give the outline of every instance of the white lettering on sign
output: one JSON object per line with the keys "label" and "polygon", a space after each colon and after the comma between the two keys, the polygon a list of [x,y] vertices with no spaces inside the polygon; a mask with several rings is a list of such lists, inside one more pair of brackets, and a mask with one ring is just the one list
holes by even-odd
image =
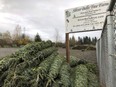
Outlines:
{"label": "white lettering on sign", "polygon": [[70,32],[87,31],[90,30],[95,30],[102,29],[103,27],[106,15],[106,12],[109,5],[109,4],[108,0],[107,3],[105,0],[105,2],[94,4],[80,7],[69,9],[65,11],[66,20],[65,18],[66,24],[66,31],[67,33]]}

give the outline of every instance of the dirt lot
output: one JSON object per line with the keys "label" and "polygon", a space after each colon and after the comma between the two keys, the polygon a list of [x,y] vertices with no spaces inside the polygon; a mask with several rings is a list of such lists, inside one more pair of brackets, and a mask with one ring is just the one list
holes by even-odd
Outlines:
{"label": "dirt lot", "polygon": [[[84,59],[90,62],[95,63],[96,63],[96,51],[87,51],[75,50],[71,50],[70,48],[70,55],[77,57],[77,58]],[[65,49],[59,48],[59,53],[63,55],[66,55]]]}
{"label": "dirt lot", "polygon": [[3,56],[9,55],[17,50],[19,48],[0,48],[0,57],[5,57]]}
{"label": "dirt lot", "polygon": [[[91,62],[96,63],[96,51],[86,51],[82,52],[81,50],[70,50],[72,56],[76,56],[78,58],[85,59]],[[12,53],[16,51],[18,48],[0,48],[0,57],[3,57]],[[65,49],[59,48],[59,53],[65,56],[66,54]]]}

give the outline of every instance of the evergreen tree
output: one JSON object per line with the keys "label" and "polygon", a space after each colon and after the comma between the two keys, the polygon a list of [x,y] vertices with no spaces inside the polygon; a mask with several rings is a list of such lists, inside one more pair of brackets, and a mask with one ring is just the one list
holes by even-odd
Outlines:
{"label": "evergreen tree", "polygon": [[75,46],[76,42],[75,38],[76,37],[72,36],[72,45]]}
{"label": "evergreen tree", "polygon": [[86,36],[82,39],[84,40],[84,44],[88,44],[89,42],[89,40],[87,36]]}
{"label": "evergreen tree", "polygon": [[25,39],[25,34],[23,33],[21,37],[21,38]]}
{"label": "evergreen tree", "polygon": [[41,42],[42,41],[41,38],[38,33],[37,33],[35,37],[35,42]]}
{"label": "evergreen tree", "polygon": [[83,37],[83,44],[85,44],[85,37]]}
{"label": "evergreen tree", "polygon": [[91,44],[91,38],[89,36],[89,43],[87,44]]}
{"label": "evergreen tree", "polygon": [[93,38],[86,36],[82,38],[80,37],[78,37],[78,41],[77,44],[80,45],[91,44],[95,45],[97,41],[97,38],[95,37]]}
{"label": "evergreen tree", "polygon": [[97,38],[95,36],[95,44],[97,42]]}
{"label": "evergreen tree", "polygon": [[97,41],[97,38],[95,37],[93,38],[92,39],[92,44],[95,45]]}
{"label": "evergreen tree", "polygon": [[70,46],[72,45],[72,40],[71,36],[69,40]]}
{"label": "evergreen tree", "polygon": [[92,44],[91,38],[87,36],[83,37],[83,44]]}
{"label": "evergreen tree", "polygon": [[86,44],[90,43],[89,42],[88,36],[86,36]]}
{"label": "evergreen tree", "polygon": [[73,35],[71,39],[70,37],[70,46],[72,46],[72,47],[76,45],[76,41],[74,36]]}
{"label": "evergreen tree", "polygon": [[82,45],[83,43],[83,39],[80,37],[78,37],[78,42],[77,43],[78,45]]}

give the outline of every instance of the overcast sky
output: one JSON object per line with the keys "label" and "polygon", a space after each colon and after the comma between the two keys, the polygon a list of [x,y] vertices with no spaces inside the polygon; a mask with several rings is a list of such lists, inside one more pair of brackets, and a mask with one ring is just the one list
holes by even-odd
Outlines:
{"label": "overcast sky", "polygon": [[[18,23],[22,28],[25,27],[26,29],[26,34],[33,36],[38,32],[42,38],[42,39],[46,40],[49,39],[54,40],[55,29],[58,29],[61,39],[62,40],[64,40],[65,34],[65,19],[64,10],[67,9],[86,5],[101,2],[105,0],[0,0],[0,32],[6,32],[4,31],[8,30],[12,33]],[[83,33],[73,34],[71,35],[80,36],[87,36],[85,35],[91,36],[95,36],[100,37],[100,32],[91,32],[89,33]]]}

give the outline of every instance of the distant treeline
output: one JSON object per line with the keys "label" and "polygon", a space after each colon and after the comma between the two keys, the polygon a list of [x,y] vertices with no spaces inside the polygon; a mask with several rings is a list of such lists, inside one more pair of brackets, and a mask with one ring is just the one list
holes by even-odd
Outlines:
{"label": "distant treeline", "polygon": [[70,39],[70,46],[72,46],[72,47],[76,45],[84,45],[88,44],[95,45],[97,41],[97,38],[96,37],[92,38],[87,36],[80,38],[82,37],[78,37],[78,39],[77,41],[73,35]]}
{"label": "distant treeline", "polygon": [[15,29],[14,28],[14,32],[12,35],[9,31],[3,32],[5,33],[0,33],[0,47],[19,47],[25,45],[34,41],[37,42],[41,41],[41,39],[38,33],[36,34],[34,39],[31,39],[29,36],[24,33],[22,33],[22,29],[21,26],[17,25]]}
{"label": "distant treeline", "polygon": [[[21,26],[17,25],[15,29],[14,28],[14,32],[12,35],[9,31],[3,32],[5,33],[0,33],[0,47],[19,47],[35,41],[35,42],[39,42],[42,41],[42,40],[39,34],[37,33],[34,38],[35,39],[32,39],[27,35],[24,33],[22,33],[23,28],[22,30]],[[89,45],[87,44],[91,45],[95,45],[97,40],[97,39],[95,36],[94,38],[88,37],[89,36],[75,38],[74,36],[70,37],[69,43],[70,41],[70,47],[74,47],[78,45]],[[58,35],[56,35],[56,42],[54,42],[54,45],[57,47],[61,47],[65,48],[65,41],[64,43],[60,41],[58,41]]]}
{"label": "distant treeline", "polygon": [[[89,36],[82,37],[78,37],[78,39],[73,36],[72,37],[71,36],[69,41],[70,43],[70,47],[74,47],[78,45],[95,45],[97,41],[97,38],[95,37],[87,37]],[[57,47],[61,47],[65,48],[65,43],[59,42],[57,42],[56,45]]]}

